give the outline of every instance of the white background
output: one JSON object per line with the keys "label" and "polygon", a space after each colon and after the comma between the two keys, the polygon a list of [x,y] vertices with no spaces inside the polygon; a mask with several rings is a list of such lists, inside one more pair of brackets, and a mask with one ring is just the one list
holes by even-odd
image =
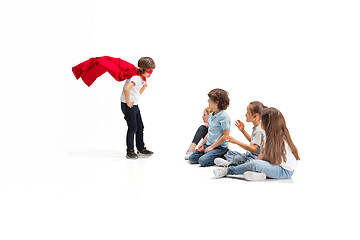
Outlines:
{"label": "white background", "polygon": [[[0,12],[1,28],[0,51],[1,86],[0,91],[1,112],[0,137],[0,239],[234,239],[285,239],[324,238],[358,239],[359,187],[358,125],[360,44],[360,4],[356,1],[197,1],[34,1],[1,2]],[[284,181],[247,182],[240,179],[213,179],[212,167],[206,168],[190,165],[182,158],[201,120],[202,111],[207,105],[207,93],[214,88],[223,88],[230,93],[231,103],[227,111],[234,122],[237,118],[243,121],[247,104],[255,99],[281,110],[302,159],[292,179]],[[127,127],[120,109],[119,100],[123,85],[106,73],[89,88],[80,80],[76,81],[71,71],[72,67],[90,58],[105,55],[119,57],[135,64],[141,56],[151,56],[156,62],[157,66],[139,103],[145,126],[145,144],[156,153],[150,159],[129,160],[125,158],[125,136]],[[231,134],[240,140],[245,141],[233,124]],[[250,132],[252,126],[248,123],[245,128]],[[232,144],[231,149],[242,151]]]}

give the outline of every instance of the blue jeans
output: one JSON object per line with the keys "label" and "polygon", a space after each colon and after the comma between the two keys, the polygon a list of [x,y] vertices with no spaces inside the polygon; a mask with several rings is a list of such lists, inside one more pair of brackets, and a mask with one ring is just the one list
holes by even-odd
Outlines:
{"label": "blue jeans", "polygon": [[[209,152],[205,153],[203,150],[202,152],[196,151],[189,157],[189,162],[192,164],[200,164],[201,168],[202,167],[212,166],[216,164],[214,164],[214,160],[215,158],[223,156],[226,152],[228,148],[227,147],[223,148],[225,147],[218,146],[213,150]],[[205,149],[209,147],[208,145],[205,145],[204,148]]]}
{"label": "blue jeans", "polygon": [[257,155],[255,155],[251,154],[248,150],[246,153],[240,153],[236,151],[228,151],[225,157],[226,157],[226,160],[232,165],[238,165],[243,164],[251,160],[253,160],[257,158]]}
{"label": "blue jeans", "polygon": [[265,173],[267,177],[277,179],[285,179],[289,178],[293,175],[294,171],[289,171],[283,168],[279,165],[274,165],[268,162],[269,161],[259,160],[251,160],[241,165],[230,167],[228,169],[228,175],[233,175],[242,174],[247,171],[260,172]]}

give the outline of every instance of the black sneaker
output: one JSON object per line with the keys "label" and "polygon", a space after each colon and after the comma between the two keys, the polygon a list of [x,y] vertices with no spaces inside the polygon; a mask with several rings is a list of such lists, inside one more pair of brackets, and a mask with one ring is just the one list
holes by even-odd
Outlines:
{"label": "black sneaker", "polygon": [[144,147],[140,152],[138,149],[137,154],[139,154],[141,156],[150,156],[154,153],[153,152],[148,150]]}
{"label": "black sneaker", "polygon": [[126,158],[133,159],[137,159],[138,157],[138,156],[135,152],[134,150],[129,150],[131,151],[127,152]]}

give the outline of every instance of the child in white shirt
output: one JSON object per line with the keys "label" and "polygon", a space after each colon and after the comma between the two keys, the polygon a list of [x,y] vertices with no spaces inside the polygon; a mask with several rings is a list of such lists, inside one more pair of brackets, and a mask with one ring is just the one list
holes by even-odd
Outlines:
{"label": "child in white shirt", "polygon": [[[134,76],[127,80],[124,86],[122,95],[121,96],[121,108],[128,126],[128,129],[126,139],[127,149],[127,153],[126,157],[129,158],[134,159],[138,158],[138,154],[148,156],[152,155],[153,153],[145,148],[143,137],[143,131],[144,127],[138,103],[140,96],[144,91],[147,85],[145,80],[150,77],[152,73],[155,68],[155,63],[153,59],[149,57],[143,57],[139,59],[138,64],[139,69],[138,70],[139,75]],[[135,153],[134,146],[134,136],[136,139],[137,154]]]}

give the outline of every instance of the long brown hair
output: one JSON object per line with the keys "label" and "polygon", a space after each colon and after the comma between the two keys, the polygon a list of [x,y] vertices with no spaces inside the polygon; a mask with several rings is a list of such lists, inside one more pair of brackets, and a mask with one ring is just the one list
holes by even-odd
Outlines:
{"label": "long brown hair", "polygon": [[266,143],[263,149],[264,159],[275,165],[280,165],[283,159],[286,163],[286,157],[285,140],[290,148],[292,153],[298,161],[300,159],[298,151],[291,138],[284,118],[281,112],[277,108],[270,107],[263,110],[261,114],[261,123],[264,128],[266,136]]}

